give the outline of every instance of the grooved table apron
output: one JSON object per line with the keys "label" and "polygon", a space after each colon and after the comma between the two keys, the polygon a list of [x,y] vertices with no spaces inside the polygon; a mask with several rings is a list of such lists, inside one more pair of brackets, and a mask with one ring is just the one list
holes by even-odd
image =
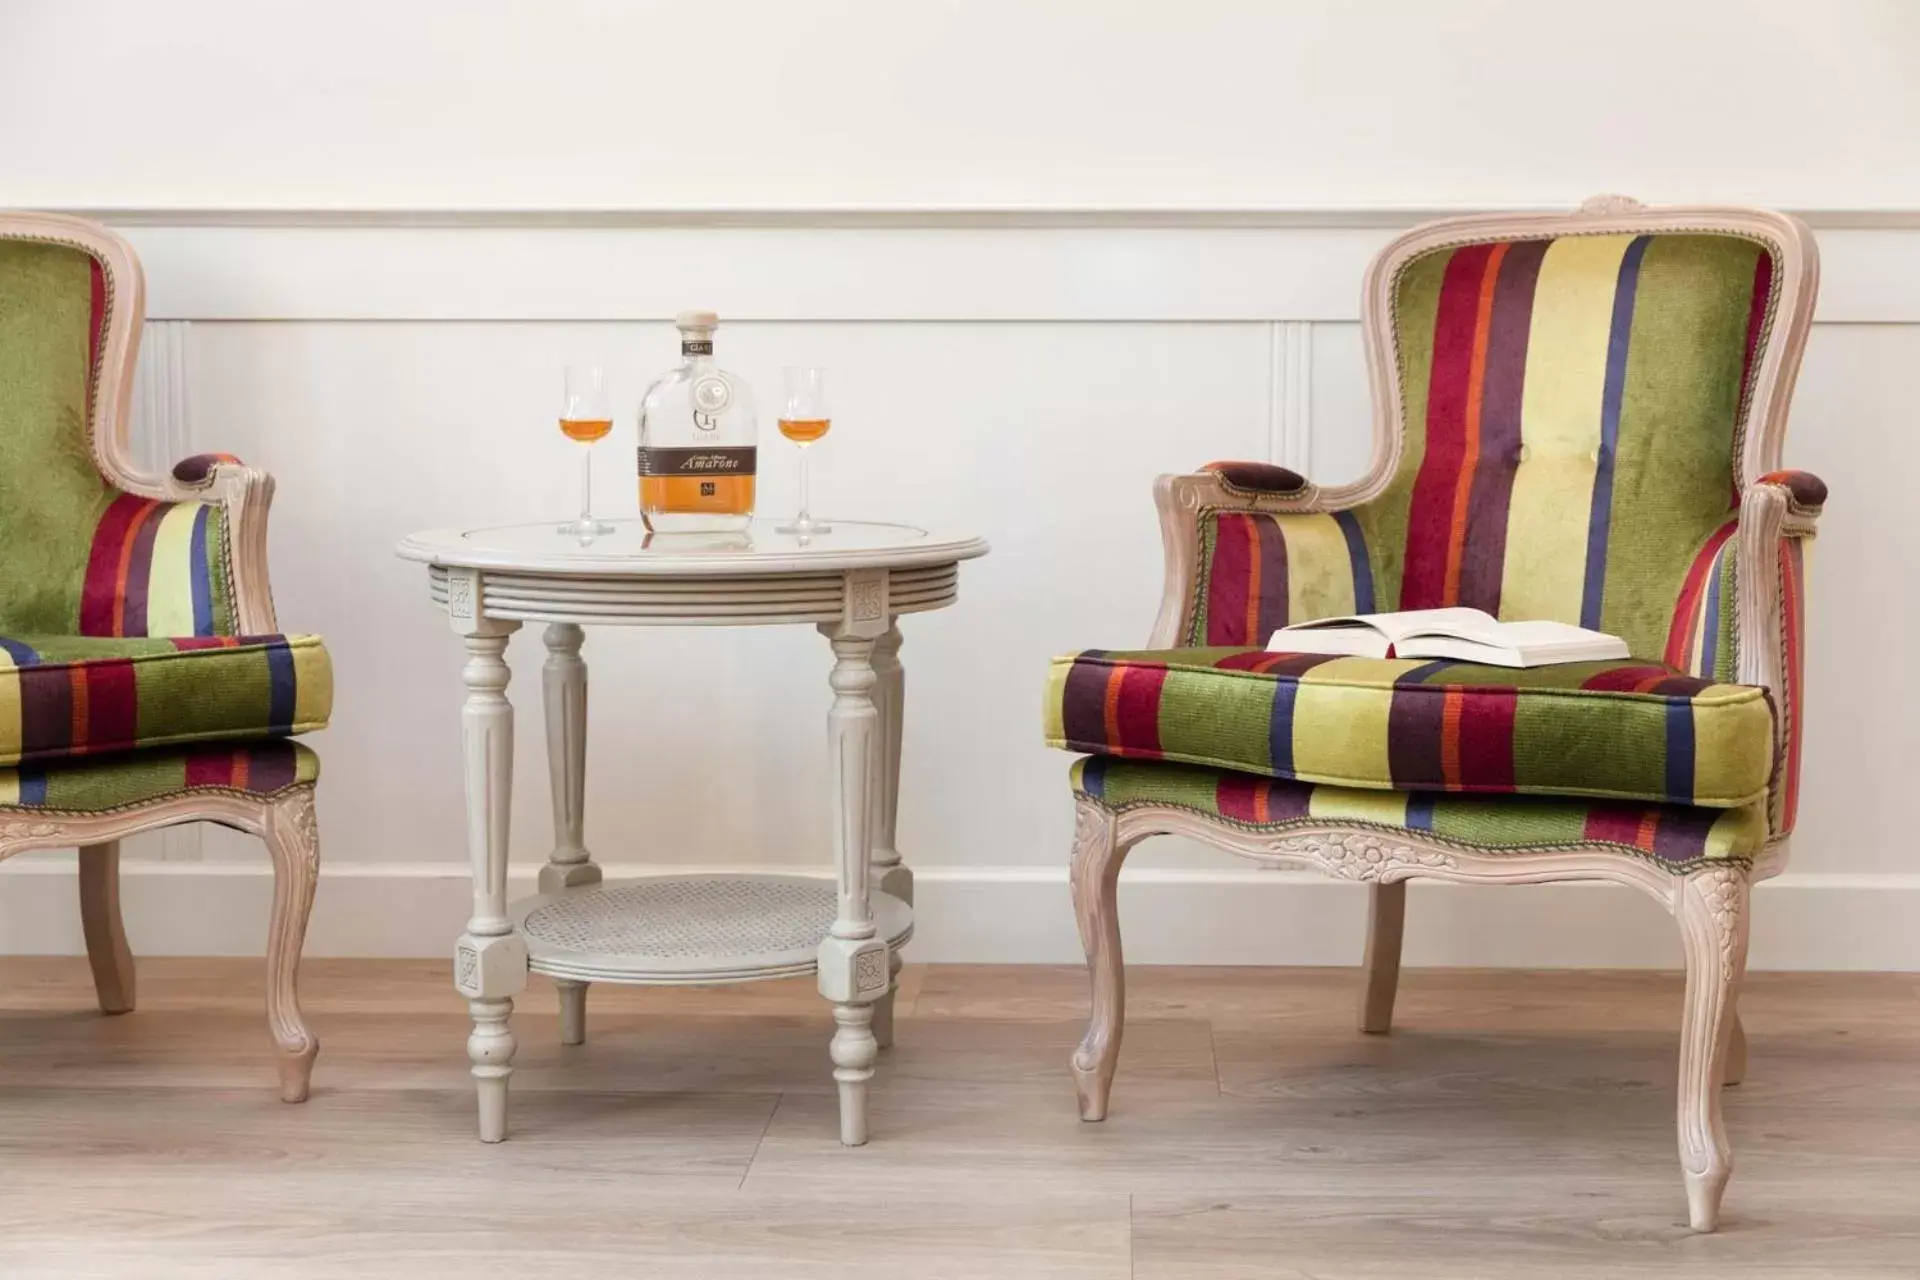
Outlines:
{"label": "grooved table apron", "polygon": [[[474,1027],[468,1042],[483,1142],[504,1140],[515,1039],[510,1027],[513,1002],[533,969],[553,975],[560,994],[562,1042],[583,1043],[587,984],[598,981],[650,984],[738,982],[814,972],[837,1022],[829,1050],[839,1088],[841,1141],[856,1146],[867,1140],[866,1093],[878,1051],[891,1043],[898,949],[912,934],[913,878],[894,839],[904,685],[898,617],[945,607],[956,599],[959,562],[986,554],[986,542],[902,525],[836,521],[831,532],[803,541],[758,521],[743,534],[655,535],[627,520],[586,545],[542,524],[422,532],[405,539],[397,553],[429,566],[430,593],[466,646],[462,738],[475,906],[455,954],[455,986],[468,1001]],[[583,625],[815,625],[832,645],[830,720],[836,883],[796,876],[692,875],[604,884],[582,835],[587,716]],[[538,879],[539,896],[510,906],[506,898],[513,730],[505,651],[512,634],[528,621],[545,623],[544,709],[555,822],[554,848]]]}

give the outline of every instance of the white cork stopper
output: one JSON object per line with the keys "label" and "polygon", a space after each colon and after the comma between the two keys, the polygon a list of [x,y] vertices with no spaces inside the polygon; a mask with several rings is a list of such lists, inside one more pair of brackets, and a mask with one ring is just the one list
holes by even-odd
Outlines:
{"label": "white cork stopper", "polygon": [[718,326],[719,318],[716,312],[703,310],[687,310],[677,314],[675,320],[676,326],[681,332],[710,335]]}

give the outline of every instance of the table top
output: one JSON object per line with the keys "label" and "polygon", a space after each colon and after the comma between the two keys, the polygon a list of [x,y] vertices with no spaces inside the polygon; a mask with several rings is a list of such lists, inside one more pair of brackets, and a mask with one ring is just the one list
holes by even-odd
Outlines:
{"label": "table top", "polygon": [[560,521],[417,532],[395,548],[402,558],[441,566],[599,578],[754,576],[948,564],[986,554],[989,545],[979,537],[938,533],[910,525],[835,519],[830,532],[805,539],[776,531],[777,519],[755,519],[745,532],[711,534],[655,534],[637,520],[613,520],[614,531],[584,544],[572,535],[559,533]]}

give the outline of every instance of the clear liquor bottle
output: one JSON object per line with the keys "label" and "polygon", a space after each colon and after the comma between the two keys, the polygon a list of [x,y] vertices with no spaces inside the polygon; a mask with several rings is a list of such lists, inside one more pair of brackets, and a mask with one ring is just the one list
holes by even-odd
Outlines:
{"label": "clear liquor bottle", "polygon": [[757,452],[757,419],[751,393],[743,381],[716,366],[713,356],[713,335],[719,320],[714,312],[688,311],[675,317],[681,336],[682,363],[661,376],[646,392],[640,410],[637,466],[640,509],[647,528],[660,533],[738,531],[748,528],[754,505]]}

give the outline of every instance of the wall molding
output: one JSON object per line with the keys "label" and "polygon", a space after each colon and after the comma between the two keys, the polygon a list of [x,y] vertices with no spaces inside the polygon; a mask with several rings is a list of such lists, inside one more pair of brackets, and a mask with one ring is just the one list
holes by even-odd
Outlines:
{"label": "wall molding", "polygon": [[[1577,207],[1577,200],[1565,204],[1333,207],[1159,208],[888,206],[851,206],[808,208],[418,208],[282,207],[176,208],[131,206],[53,209],[122,226],[513,228],[806,227],[872,229],[908,227],[1006,228],[1142,227],[1146,228],[1361,229],[1403,228],[1438,218],[1478,212],[1562,212]],[[1906,208],[1788,209],[1817,229],[1920,230],[1920,209]]]}
{"label": "wall molding", "polygon": [[[189,381],[190,322],[182,320],[149,320],[144,325],[135,371],[129,431],[132,454],[139,467],[158,474],[195,451],[192,446]],[[124,846],[128,854],[154,856],[173,861],[198,861],[203,855],[202,825],[188,824],[130,838]]]}
{"label": "wall molding", "polygon": [[[1120,899],[1131,964],[1355,965],[1362,947],[1366,896],[1359,887],[1310,875],[1253,868],[1209,870],[1138,868],[1124,871]],[[1675,924],[1649,897],[1614,885],[1486,888],[1416,882],[1411,894],[1406,957],[1410,965],[1590,968],[1678,968],[1682,955]],[[1756,890],[1752,968],[1920,971],[1920,936],[1910,925],[1920,912],[1920,875],[1786,873]],[[1064,867],[928,867],[917,871],[918,923],[909,956],[926,962],[1081,963]],[[467,868],[459,863],[335,863],[324,866],[306,954],[408,957],[447,955],[472,905]],[[264,943],[271,872],[260,862],[126,862],[123,901],[135,954],[258,955]],[[0,954],[81,953],[73,861],[51,856],[22,856],[0,869]],[[608,875],[666,874],[700,868],[613,864]],[[511,894],[531,895],[537,866],[512,868]]]}
{"label": "wall molding", "polygon": [[[509,215],[116,214],[108,219],[129,237],[147,267],[149,318],[160,321],[665,321],[695,296],[736,322],[1267,323],[1355,322],[1366,264],[1394,233],[1422,218],[1406,211],[1378,211],[1365,217],[1249,215],[1236,221],[1194,215],[954,216],[927,214],[850,217],[554,214],[540,221]],[[1920,323],[1920,210],[1910,218],[1823,222],[1821,323]]]}
{"label": "wall molding", "polygon": [[1311,409],[1312,403],[1313,324],[1303,321],[1287,321],[1271,325],[1269,409],[1270,446],[1269,460],[1308,477],[1313,474]]}

